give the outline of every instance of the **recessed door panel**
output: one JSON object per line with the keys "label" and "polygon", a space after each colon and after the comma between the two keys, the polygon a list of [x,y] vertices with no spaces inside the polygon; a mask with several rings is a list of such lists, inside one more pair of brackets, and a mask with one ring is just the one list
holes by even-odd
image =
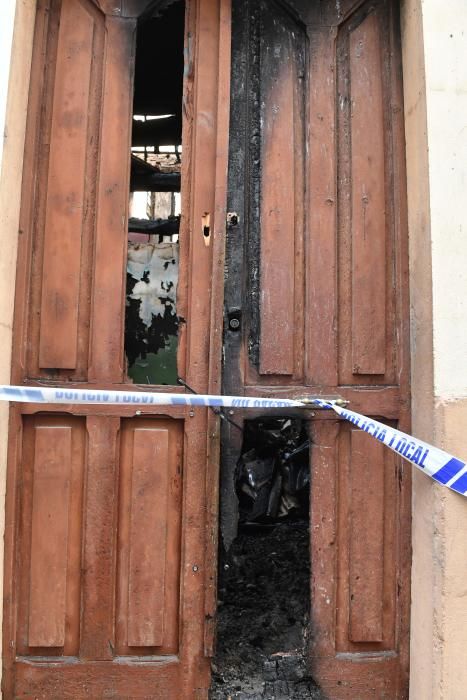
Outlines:
{"label": "recessed door panel", "polygon": [[183,426],[179,421],[130,419],[125,421],[122,428],[121,447],[120,493],[119,500],[117,645],[119,654],[176,654],[179,642],[178,625],[180,594],[182,462]]}
{"label": "recessed door panel", "polygon": [[84,419],[65,416],[38,416],[24,418],[21,434],[21,489],[20,494],[22,518],[20,539],[18,543],[20,562],[18,594],[19,598],[17,640],[19,653],[29,656],[54,655],[72,655],[78,652],[80,639],[81,555],[83,522],[82,515],[85,452],[86,439]]}

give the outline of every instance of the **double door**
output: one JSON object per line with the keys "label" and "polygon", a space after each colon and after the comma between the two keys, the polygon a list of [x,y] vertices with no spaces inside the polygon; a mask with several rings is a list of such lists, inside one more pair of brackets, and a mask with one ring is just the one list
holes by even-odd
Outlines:
{"label": "double door", "polygon": [[[407,309],[403,139],[399,34],[396,4],[390,1],[329,3],[236,1],[231,9],[225,0],[187,1],[183,106],[182,208],[177,313],[180,318],[176,373],[199,392],[291,397],[318,392],[346,397],[355,410],[407,427],[408,403]],[[220,432],[217,418],[204,408],[63,406],[12,404],[7,493],[3,686],[5,697],[79,698],[92,697],[183,699],[208,697],[210,658],[214,650]],[[15,353],[11,380],[16,384],[122,389],[130,387],[123,355],[132,87],[137,18],[168,4],[138,0],[38,0],[27,136],[15,314]],[[328,414],[308,415],[311,440],[311,670],[331,698],[404,698],[407,686],[410,519],[410,471],[380,445]],[[227,431],[222,437],[228,453],[221,469],[233,470],[238,438]],[[229,502],[221,478],[221,501]]]}

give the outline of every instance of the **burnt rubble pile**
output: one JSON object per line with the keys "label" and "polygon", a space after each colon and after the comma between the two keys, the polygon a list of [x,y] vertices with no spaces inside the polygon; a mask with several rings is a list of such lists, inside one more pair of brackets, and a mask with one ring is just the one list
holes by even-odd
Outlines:
{"label": "burnt rubble pile", "polygon": [[308,519],[309,502],[309,440],[301,420],[290,418],[271,418],[245,422],[244,450],[238,463],[235,478],[236,491],[239,501],[239,510],[240,522],[268,522],[287,517]]}
{"label": "burnt rubble pile", "polygon": [[245,422],[243,447],[234,478],[239,504],[239,523],[238,534],[229,550],[221,552],[220,559],[217,652],[214,662],[210,700],[322,700],[322,694],[311,677],[306,665],[310,594],[309,519],[309,441],[304,424],[298,419],[281,417],[254,420]]}
{"label": "burnt rubble pile", "polygon": [[213,664],[213,677],[210,700],[322,700],[322,695],[310,676],[305,663],[309,614],[309,530],[307,521],[283,521],[277,525],[243,525],[229,552],[222,558],[219,587],[217,654]]}

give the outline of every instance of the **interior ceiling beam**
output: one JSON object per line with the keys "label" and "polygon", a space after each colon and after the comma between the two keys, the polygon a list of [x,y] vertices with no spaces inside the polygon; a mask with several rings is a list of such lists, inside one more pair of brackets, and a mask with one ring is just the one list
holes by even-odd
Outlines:
{"label": "interior ceiling beam", "polygon": [[172,217],[168,219],[162,219],[152,220],[133,218],[134,217],[128,219],[128,230],[132,232],[138,233],[166,235],[173,235],[179,233],[180,221],[180,217]]}
{"label": "interior ceiling beam", "polygon": [[163,173],[141,174],[134,174],[132,173],[130,181],[130,189],[133,193],[134,191],[157,192],[179,192],[181,179],[180,173]]}
{"label": "interior ceiling beam", "polygon": [[132,18],[142,18],[155,16],[171,4],[178,0],[91,0],[104,14]]}
{"label": "interior ceiling beam", "polygon": [[180,191],[180,182],[181,180],[179,172],[162,172],[149,163],[134,155],[131,156],[131,172],[130,187],[131,191],[174,192]]}

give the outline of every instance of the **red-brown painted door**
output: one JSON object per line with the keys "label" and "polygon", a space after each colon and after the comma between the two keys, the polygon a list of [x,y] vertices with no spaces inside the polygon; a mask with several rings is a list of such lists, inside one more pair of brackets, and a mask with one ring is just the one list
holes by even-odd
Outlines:
{"label": "red-brown painted door", "polygon": [[[207,442],[207,411],[181,407],[135,408],[100,406],[12,404],[7,494],[4,643],[5,656],[4,697],[67,698],[206,698],[210,664],[204,654],[205,533]],[[18,259],[13,384],[128,389],[123,351],[131,116],[136,20],[142,11],[157,4],[139,0],[38,0],[24,176],[23,203]],[[200,392],[207,391],[216,371],[209,372],[211,281],[215,236],[207,247],[201,219],[209,211],[213,222],[216,203],[216,149],[222,148],[222,135],[217,135],[219,54],[229,42],[220,38],[228,23],[217,0],[187,1],[182,190],[181,263],[176,312],[185,320],[179,339],[178,373]]]}
{"label": "red-brown painted door", "polygon": [[[225,314],[224,391],[249,395],[298,397],[309,394],[343,396],[354,410],[407,429],[409,386],[407,268],[401,57],[397,3],[391,0],[328,2],[270,2],[251,0],[233,4],[233,55],[230,158],[228,210],[236,215],[227,232]],[[309,412],[311,443],[311,622],[309,652],[310,670],[322,689],[332,700],[401,699],[408,696],[408,647],[410,564],[410,468],[378,443],[327,411]],[[223,458],[221,525],[228,543],[236,520],[232,475],[241,445],[238,431],[226,425]],[[247,417],[246,412],[235,411],[237,423]]]}

